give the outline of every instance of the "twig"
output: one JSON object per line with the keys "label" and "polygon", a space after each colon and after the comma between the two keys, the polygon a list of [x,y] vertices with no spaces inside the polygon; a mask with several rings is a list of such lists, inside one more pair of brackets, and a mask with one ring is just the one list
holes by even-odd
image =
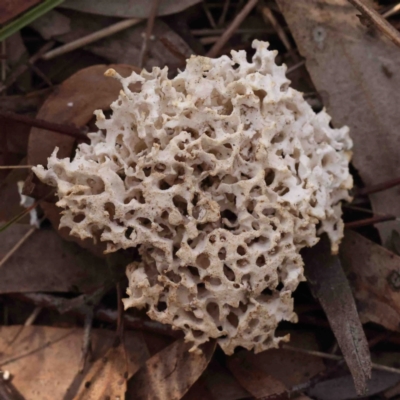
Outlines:
{"label": "twig", "polygon": [[147,22],[146,30],[144,34],[142,48],[140,54],[139,61],[139,65],[138,65],[141,69],[144,65],[146,60],[148,48],[148,43],[152,35],[155,20],[160,0],[152,0],[152,4],[149,16]]}
{"label": "twig", "polygon": [[383,18],[388,18],[393,15],[397,14],[400,10],[400,3],[398,3],[384,13],[382,15]]}
{"label": "twig", "polygon": [[[26,215],[30,213],[33,209],[37,207],[40,202],[44,200],[49,196],[54,193],[54,189],[51,189],[51,191],[47,193],[33,204],[29,207],[25,208],[21,213],[13,217],[2,225],[0,227],[0,232],[2,232],[8,228],[10,226],[18,221]],[[37,228],[33,228],[31,229],[35,229]]]}
{"label": "twig", "polygon": [[88,356],[91,352],[91,336],[94,314],[93,306],[86,309],[86,314],[84,320],[84,328],[82,345],[79,372],[81,372],[84,370]]}
{"label": "twig", "polygon": [[117,309],[118,313],[117,322],[117,335],[121,338],[123,337],[124,317],[124,311],[122,299],[122,290],[121,285],[119,282],[116,284],[117,298]]}
{"label": "twig", "polygon": [[389,23],[377,12],[371,8],[365,3],[361,0],[348,0],[356,9],[362,13],[363,17],[367,20],[389,39],[398,46],[400,46],[400,32],[396,29]]}
{"label": "twig", "polygon": [[36,306],[31,314],[27,319],[24,324],[24,327],[30,326],[34,323],[36,319],[39,315],[43,309],[44,308],[40,306]]}
{"label": "twig", "polygon": [[397,217],[392,215],[384,215],[380,216],[376,216],[356,221],[345,223],[345,228],[350,229],[358,228],[360,227],[372,225],[378,223],[395,220],[397,219]]}
{"label": "twig", "polygon": [[[169,326],[161,324],[155,321],[147,321],[130,315],[125,313],[123,317],[125,327],[137,330],[147,331],[160,334],[162,335],[176,338],[181,337],[180,333],[172,330]],[[19,293],[10,295],[14,298],[48,308],[60,312],[65,309],[65,301],[70,300],[42,293]],[[94,318],[107,323],[117,324],[118,318],[118,311],[104,308],[98,308],[94,313]],[[73,314],[84,318],[85,314],[81,309],[74,308],[67,311]]]}
{"label": "twig", "polygon": [[249,0],[245,6],[235,18],[226,30],[219,39],[210,50],[207,54],[208,57],[216,57],[220,52],[224,46],[228,41],[240,25],[255,6],[259,0]]}
{"label": "twig", "polygon": [[[292,51],[292,46],[288,37],[282,26],[280,24],[269,7],[263,6],[260,10],[265,23],[270,23],[275,30],[280,39],[288,52],[291,53]],[[296,61],[298,60],[293,60]]]}
{"label": "twig", "polygon": [[44,54],[43,53],[42,59],[49,60],[77,49],[106,37],[123,30],[128,28],[141,22],[143,20],[134,18],[130,19],[124,20],[105,28],[59,47]]}
{"label": "twig", "polygon": [[59,133],[73,137],[87,142],[89,139],[81,130],[75,127],[46,121],[40,119],[28,117],[24,115],[17,114],[9,111],[0,110],[0,117],[5,119],[15,121],[33,127],[41,128]]}
{"label": "twig", "polygon": [[230,0],[225,0],[222,12],[218,22],[218,26],[223,26],[223,25],[225,22],[226,17],[228,9],[229,9],[230,4]]}
{"label": "twig", "polygon": [[3,83],[6,79],[6,72],[7,64],[6,59],[7,61],[6,50],[6,43],[4,39],[1,43],[1,47],[2,55],[4,55],[4,58],[1,59],[1,80]]}
{"label": "twig", "polygon": [[37,229],[38,228],[31,228],[9,251],[0,261],[0,269],[10,258],[22,245]]}
{"label": "twig", "polygon": [[199,39],[200,43],[202,43],[204,45],[212,44],[217,42],[220,36],[206,36],[204,37],[200,37]]}
{"label": "twig", "polygon": [[397,178],[390,180],[377,184],[373,185],[360,189],[356,191],[356,195],[359,196],[367,195],[385,190],[389,189],[398,185],[400,185],[400,178]]}
{"label": "twig", "polygon": [[160,37],[159,40],[169,52],[182,62],[182,64],[185,64],[187,58],[172,42],[165,37]]}
{"label": "twig", "polygon": [[44,81],[49,87],[53,87],[53,84],[49,78],[36,66],[32,64],[28,64],[28,65],[32,71]]}
{"label": "twig", "polygon": [[28,169],[33,167],[33,165],[13,165],[11,166],[0,166],[0,170],[13,169]]}
{"label": "twig", "polygon": [[286,75],[291,73],[301,67],[305,65],[305,60],[303,60],[294,65],[288,68],[286,72]]}
{"label": "twig", "polygon": [[[286,350],[297,352],[323,358],[328,359],[339,361],[340,361],[344,360],[342,356],[326,353],[318,351],[304,349],[289,345],[285,344],[284,343],[281,347]],[[372,368],[379,370],[393,373],[400,374],[400,369],[387,366],[375,363],[372,363]]]}
{"label": "twig", "polygon": [[211,13],[205,1],[202,2],[203,9],[209,22],[210,25],[214,30],[217,26]]}
{"label": "twig", "polygon": [[0,92],[1,92],[8,88],[16,81],[18,77],[26,71],[27,71],[30,66],[32,67],[42,56],[45,53],[53,47],[55,43],[54,41],[50,41],[43,46],[33,55],[29,58],[28,62],[16,68],[16,70],[12,73],[4,84],[0,86]]}
{"label": "twig", "polygon": [[[218,29],[212,29],[206,28],[208,29],[196,29],[190,30],[190,33],[194,36],[211,36],[220,35],[224,33],[225,29],[216,28]],[[253,34],[257,35],[258,34],[273,33],[275,32],[271,29],[267,27],[263,28],[244,28],[238,29],[232,34]]]}

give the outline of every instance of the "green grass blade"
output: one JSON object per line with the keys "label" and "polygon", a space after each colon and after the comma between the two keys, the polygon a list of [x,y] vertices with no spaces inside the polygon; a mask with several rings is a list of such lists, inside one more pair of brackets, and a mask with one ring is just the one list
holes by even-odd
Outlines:
{"label": "green grass blade", "polygon": [[0,42],[17,32],[37,19],[49,11],[63,2],[65,0],[45,0],[45,1],[23,14],[23,15],[0,29]]}

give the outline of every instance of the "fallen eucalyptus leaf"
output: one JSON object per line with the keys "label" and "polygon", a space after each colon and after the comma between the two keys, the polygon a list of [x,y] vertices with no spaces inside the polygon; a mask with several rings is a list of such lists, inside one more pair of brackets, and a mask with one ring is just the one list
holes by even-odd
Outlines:
{"label": "fallen eucalyptus leaf", "polygon": [[[18,391],[28,400],[53,400],[57,399],[70,400],[74,398],[81,383],[86,382],[89,372],[93,367],[89,362],[83,372],[79,374],[83,330],[79,328],[66,329],[43,326],[33,326],[23,327],[21,332],[21,326],[0,326],[0,369],[9,371],[13,377],[12,381]],[[146,346],[140,333],[130,332],[125,336],[125,345],[128,357],[128,370],[130,375],[134,374],[149,357]],[[94,329],[91,336],[92,346],[92,359],[101,361],[114,341],[115,333],[105,330]]]}
{"label": "fallen eucalyptus leaf", "polygon": [[[119,254],[112,255],[112,265],[108,265],[107,261],[96,257],[86,250],[71,242],[65,241],[51,228],[42,228],[33,233],[5,263],[1,268],[0,293],[42,292],[66,292],[91,293],[104,285],[117,280],[123,276],[127,261],[118,262]],[[13,246],[32,228],[28,225],[14,224],[1,234],[0,247],[0,260],[4,257]]]}
{"label": "fallen eucalyptus leaf", "polygon": [[325,233],[315,247],[303,249],[302,253],[305,264],[305,275],[314,295],[319,301],[325,312],[337,341],[354,380],[355,387],[358,394],[364,394],[367,389],[367,381],[371,375],[371,360],[367,341],[356,307],[349,283],[343,270],[338,256],[332,255],[330,248],[330,241]]}
{"label": "fallen eucalyptus leaf", "polygon": [[[328,112],[332,117],[333,124],[339,126],[348,125],[354,144],[353,162],[366,186],[400,177],[400,165],[398,158],[400,114],[397,107],[400,102],[400,75],[398,66],[400,62],[400,53],[398,47],[375,30],[370,30],[360,23],[357,10],[346,0],[277,0],[300,52],[306,59],[306,66]],[[397,188],[370,195],[373,209],[376,213],[400,215],[400,193]],[[394,221],[376,225],[384,242],[392,229],[399,229],[399,221]]]}
{"label": "fallen eucalyptus leaf", "polygon": [[[105,0],[65,0],[61,7],[89,13],[125,18],[148,18],[152,6],[152,2],[147,0],[115,0],[111,1]],[[177,13],[201,1],[202,0],[182,0],[178,1],[174,0],[164,0],[160,2],[157,13],[158,16],[173,14]]]}
{"label": "fallen eucalyptus leaf", "polygon": [[341,245],[340,251],[340,255],[344,269],[351,284],[357,303],[362,322],[373,322],[384,326],[385,328],[396,331],[400,331],[400,257],[381,246],[375,243],[355,232],[350,230],[346,230],[344,239]]}
{"label": "fallen eucalyptus leaf", "polygon": [[148,400],[152,399],[163,400],[180,400],[201,375],[206,368],[215,350],[216,342],[210,341],[201,347],[202,352],[196,353],[187,351],[191,348],[191,343],[184,343],[183,339],[179,339],[172,344],[149,359],[146,363],[133,377],[128,383],[127,398],[131,400]]}

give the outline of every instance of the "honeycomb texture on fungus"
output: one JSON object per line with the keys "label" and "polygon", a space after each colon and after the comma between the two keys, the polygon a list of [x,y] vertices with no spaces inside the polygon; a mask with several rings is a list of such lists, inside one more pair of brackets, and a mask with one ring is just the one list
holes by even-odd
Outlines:
{"label": "honeycomb texture on fungus", "polygon": [[352,181],[348,166],[352,144],[347,127],[333,129],[325,110],[316,115],[299,92],[289,87],[290,82],[285,76],[286,67],[275,65],[276,52],[268,50],[268,44],[254,40],[255,55],[249,63],[244,51],[232,52],[232,58],[225,56],[216,59],[194,56],[187,61],[186,69],[169,81],[166,69],[157,68],[124,78],[111,69],[107,74],[120,80],[123,88],[118,99],[111,105],[112,115],[107,119],[101,111],[96,111],[98,132],[89,134],[92,143],[79,145],[74,159],[57,159],[57,149],[48,160],[48,169],[38,166],[33,169],[40,179],[58,188],[58,205],[64,208],[60,226],[70,228],[73,235],[106,241],[108,253],[122,248],[139,247],[141,261],[131,263],[126,269],[129,280],[128,297],[124,301],[126,307],[147,307],[150,318],[184,331],[186,340],[193,343],[192,350],[214,337],[226,353],[231,355],[237,345],[260,352],[288,339],[274,335],[281,320],[296,322],[291,294],[304,278],[300,249],[317,243],[319,233],[327,232],[335,253],[343,233],[340,200],[348,200]]}

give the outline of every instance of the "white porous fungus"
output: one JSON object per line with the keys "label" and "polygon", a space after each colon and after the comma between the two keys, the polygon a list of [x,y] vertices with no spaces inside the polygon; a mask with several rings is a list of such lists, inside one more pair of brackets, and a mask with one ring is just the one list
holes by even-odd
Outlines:
{"label": "white porous fungus", "polygon": [[346,127],[334,129],[329,126],[330,118],[324,110],[316,115],[299,92],[291,88],[285,74],[286,67],[274,64],[276,52],[267,50],[268,44],[254,40],[255,55],[249,64],[244,51],[232,52],[232,59],[226,56],[216,59],[194,56],[188,60],[186,69],[169,81],[166,67],[124,78],[111,69],[106,74],[120,80],[124,89],[111,107],[113,114],[107,119],[101,111],[96,112],[99,132],[89,134],[92,144],[80,144],[73,160],[57,158],[57,150],[50,156],[47,171],[41,165],[33,169],[40,179],[58,188],[59,206],[64,209],[60,226],[70,228],[72,234],[82,238],[99,238],[108,244],[108,253],[123,248],[138,247],[142,261],[132,263],[126,268],[129,281],[128,297],[124,302],[126,307],[147,307],[151,318],[184,331],[186,339],[194,344],[192,350],[214,337],[226,353],[231,354],[237,345],[259,352],[275,346],[287,337],[275,337],[275,331],[280,320],[296,321],[291,294],[304,278],[300,249],[318,242],[316,225],[330,236],[333,252],[337,251],[343,232],[340,200],[348,200],[352,181],[348,167],[352,143]]}

